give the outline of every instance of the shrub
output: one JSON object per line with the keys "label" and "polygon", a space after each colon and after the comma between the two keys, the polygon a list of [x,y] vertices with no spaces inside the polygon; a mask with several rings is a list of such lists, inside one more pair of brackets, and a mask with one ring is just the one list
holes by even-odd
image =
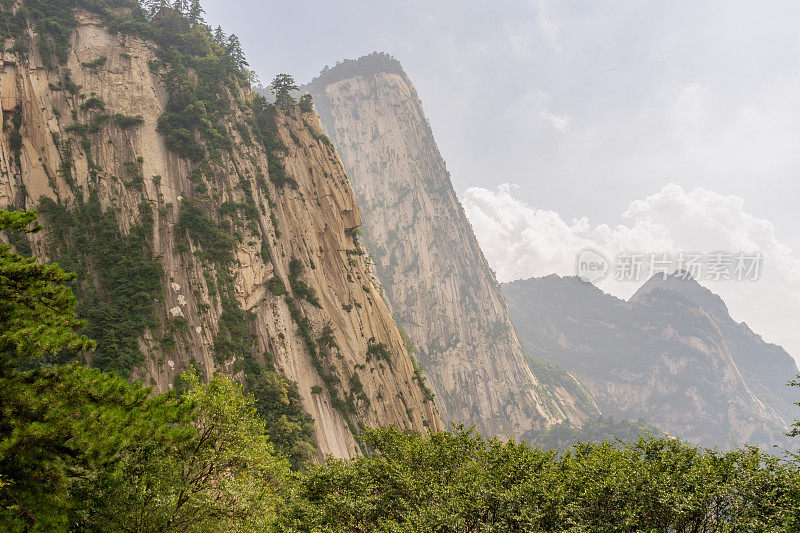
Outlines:
{"label": "shrub", "polygon": [[287,294],[287,291],[282,280],[278,275],[273,275],[267,282],[267,287],[270,292],[275,296],[279,296]]}
{"label": "shrub", "polygon": [[292,258],[289,265],[289,278],[290,286],[295,297],[304,299],[315,306],[321,308],[321,305],[316,295],[315,290],[300,278],[304,270],[303,264],[301,260],[296,258]]}
{"label": "shrub", "polygon": [[95,71],[101,67],[106,64],[107,59],[105,55],[88,62],[82,62],[81,65],[94,71]]}
{"label": "shrub", "polygon": [[112,116],[114,124],[118,126],[121,129],[127,129],[139,126],[143,124],[145,119],[140,115],[134,116],[130,116],[118,113]]}
{"label": "shrub", "polygon": [[80,107],[84,111],[92,109],[98,109],[101,111],[105,111],[105,104],[101,97],[96,96],[92,96],[82,103]]}

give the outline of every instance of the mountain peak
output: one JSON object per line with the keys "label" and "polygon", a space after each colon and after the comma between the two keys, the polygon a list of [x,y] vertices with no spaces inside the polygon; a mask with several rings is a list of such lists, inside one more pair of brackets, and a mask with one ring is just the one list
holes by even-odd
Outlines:
{"label": "mountain peak", "polygon": [[728,310],[723,300],[716,294],[697,282],[690,272],[685,270],[677,270],[671,274],[666,275],[660,274],[654,275],[632,295],[628,302],[634,303],[657,291],[666,291],[678,294],[688,299],[695,304],[719,316],[728,315]]}
{"label": "mountain peak", "polygon": [[310,82],[304,87],[308,90],[313,87],[322,87],[346,79],[355,77],[375,74],[380,73],[392,73],[405,75],[402,67],[399,61],[391,55],[385,52],[379,52],[375,51],[371,53],[354,60],[348,59],[338,62],[332,67],[327,66]]}

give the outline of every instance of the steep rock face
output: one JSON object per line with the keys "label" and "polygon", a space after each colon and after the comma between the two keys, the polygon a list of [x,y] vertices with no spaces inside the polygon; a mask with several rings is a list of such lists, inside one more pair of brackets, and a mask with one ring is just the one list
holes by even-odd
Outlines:
{"label": "steep rock face", "polygon": [[418,347],[420,362],[426,371],[445,420],[477,425],[479,430],[490,435],[505,432],[518,435],[568,417],[578,423],[596,409],[571,377],[560,386],[546,387],[530,370],[508,317],[505,302],[459,202],[413,86],[396,60],[379,53],[353,61],[346,61],[323,73],[303,89],[311,93],[325,130],[335,144],[354,187],[364,219],[366,242],[381,282],[398,321]]}
{"label": "steep rock face", "polygon": [[792,402],[799,400],[785,383],[798,372],[793,360],[779,347],[766,343],[744,325],[733,321],[721,299],[692,280],[673,276],[666,279],[654,278],[647,283],[627,302],[604,293],[592,285],[573,278],[549,277],[525,280],[502,285],[512,318],[525,348],[570,371],[589,389],[605,414],[629,418],[642,418],[668,433],[705,445],[727,447],[731,442],[788,445],[783,433],[796,415]]}
{"label": "steep rock face", "polygon": [[[227,323],[228,330],[244,325],[257,365],[274,363],[286,377],[297,382],[303,407],[314,420],[319,453],[348,458],[360,452],[353,432],[361,425],[394,425],[416,431],[442,428],[433,402],[428,401],[390,313],[373,284],[362,256],[351,230],[362,224],[358,207],[336,151],[322,139],[317,116],[294,107],[276,114],[276,135],[287,148],[281,160],[297,187],[277,187],[269,178],[266,150],[235,125],[247,122],[249,88],[229,94],[233,110],[224,125],[235,146],[197,174],[195,165],[165,149],[164,136],[156,131],[158,118],[163,114],[169,96],[153,65],[158,65],[154,44],[136,37],[110,34],[93,14],[79,13],[66,64],[56,69],[45,68],[35,48],[23,59],[7,51],[0,62],[0,100],[3,112],[3,130],[0,139],[0,205],[34,209],[47,197],[68,211],[95,197],[125,235],[144,220],[142,213],[151,212],[152,233],[146,232],[147,243],[163,270],[162,293],[153,300],[153,316],[137,341],[144,358],[130,374],[162,392],[172,387],[177,375],[193,363],[206,373],[220,369],[245,379],[242,356],[224,358],[220,333],[224,296],[220,280],[230,279],[236,305],[246,313]],[[231,260],[223,265],[204,259],[210,251],[178,223],[187,205],[199,206],[207,219],[235,237]],[[49,226],[45,216],[46,231],[32,237],[30,244],[37,255],[58,259],[52,248],[53,234],[68,228]],[[86,104],[94,97],[102,101],[107,115],[141,116],[142,122],[124,128],[115,121],[97,122],[97,110]],[[316,294],[317,304],[302,298],[292,281],[300,278]],[[253,205],[248,219],[223,207]],[[70,69],[74,93],[63,89],[66,69]],[[13,128],[21,134],[21,150],[12,145]],[[279,280],[289,292],[288,297],[267,282]],[[68,126],[81,123],[97,125],[87,131]],[[367,353],[374,345],[381,347],[381,359]],[[307,318],[306,330],[297,327]]]}

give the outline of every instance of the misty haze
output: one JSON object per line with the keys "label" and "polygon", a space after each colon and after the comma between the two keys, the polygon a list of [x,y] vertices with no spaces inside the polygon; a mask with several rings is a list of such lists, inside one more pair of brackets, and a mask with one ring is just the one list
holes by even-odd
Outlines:
{"label": "misty haze", "polygon": [[252,0],[0,0],[0,414],[0,527],[13,531],[800,531],[800,239],[795,204],[800,195],[797,4],[624,2],[568,4],[548,0],[481,2],[256,2]]}

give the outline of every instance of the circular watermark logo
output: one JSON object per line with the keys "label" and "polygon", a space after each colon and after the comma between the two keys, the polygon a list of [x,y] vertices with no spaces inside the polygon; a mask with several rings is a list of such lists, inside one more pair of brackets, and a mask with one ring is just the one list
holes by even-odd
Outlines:
{"label": "circular watermark logo", "polygon": [[603,255],[596,251],[591,249],[585,249],[578,255],[577,266],[577,274],[578,278],[585,282],[592,283],[603,279],[608,275],[610,268],[609,262]]}

